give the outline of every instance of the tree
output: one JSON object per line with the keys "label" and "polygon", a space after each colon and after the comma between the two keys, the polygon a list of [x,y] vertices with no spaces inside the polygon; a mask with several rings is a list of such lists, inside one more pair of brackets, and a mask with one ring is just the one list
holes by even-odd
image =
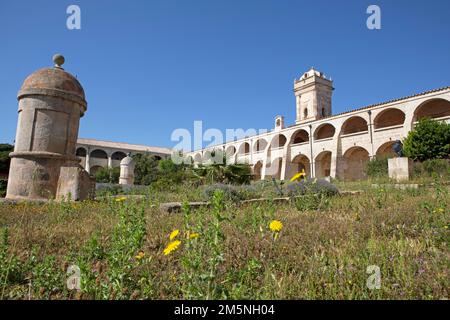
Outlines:
{"label": "tree", "polygon": [[9,153],[13,151],[14,147],[12,145],[8,144],[0,144],[0,173],[5,173],[6,175],[9,171],[10,161]]}
{"label": "tree", "polygon": [[133,156],[135,163],[135,185],[149,185],[157,180],[158,176],[158,162],[157,158],[153,155],[145,154],[137,154]]}
{"label": "tree", "polygon": [[95,176],[96,182],[101,183],[110,183],[117,184],[119,181],[120,172],[120,168],[119,167],[115,167],[113,168],[102,168],[97,171],[96,170]]}
{"label": "tree", "polygon": [[403,144],[403,149],[405,156],[412,158],[414,160],[424,161],[430,159],[448,159],[450,152],[450,124],[444,123],[446,122],[437,121],[427,118],[422,118],[412,131],[410,131]]}

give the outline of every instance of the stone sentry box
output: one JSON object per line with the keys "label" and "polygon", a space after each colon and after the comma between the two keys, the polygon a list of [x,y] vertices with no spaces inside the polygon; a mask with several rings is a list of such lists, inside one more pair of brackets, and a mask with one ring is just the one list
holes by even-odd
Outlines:
{"label": "stone sentry box", "polygon": [[91,193],[93,182],[88,173],[80,169],[79,160],[75,154],[80,119],[84,114],[87,108],[84,91],[77,79],[61,67],[65,59],[60,55],[54,55],[55,67],[38,70],[27,77],[18,94],[19,108],[18,123],[14,151],[10,154],[11,160],[6,199],[25,199],[34,200],[70,198],[74,200],[83,200]]}

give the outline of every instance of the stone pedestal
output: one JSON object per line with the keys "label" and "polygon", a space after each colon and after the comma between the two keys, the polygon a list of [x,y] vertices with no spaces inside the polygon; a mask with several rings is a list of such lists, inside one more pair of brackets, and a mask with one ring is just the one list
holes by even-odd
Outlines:
{"label": "stone pedestal", "polygon": [[398,158],[394,158],[388,159],[388,170],[389,178],[390,178],[398,182],[401,181],[408,181],[410,178],[412,174],[413,162],[411,159],[404,157],[400,157]]}

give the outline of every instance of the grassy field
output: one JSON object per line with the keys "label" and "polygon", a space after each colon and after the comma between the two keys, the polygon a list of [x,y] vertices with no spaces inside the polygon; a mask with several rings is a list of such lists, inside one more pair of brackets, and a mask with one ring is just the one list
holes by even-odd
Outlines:
{"label": "grassy field", "polygon": [[[409,190],[371,188],[369,182],[353,184],[338,184],[340,188],[365,190],[361,195],[326,197],[316,201],[306,197],[284,204],[266,203],[241,205],[224,200],[221,193],[214,193],[212,207],[192,211],[185,205],[182,213],[165,213],[159,209],[159,203],[166,201],[200,200],[199,190],[180,186],[169,192],[151,192],[146,199],[140,201],[124,198],[79,203],[17,204],[0,204],[0,294],[2,299],[320,299],[448,299],[450,286],[449,263],[450,254],[449,247],[450,199],[448,187],[437,181],[432,187]],[[67,268],[73,265],[79,266],[81,273],[81,291],[67,290]],[[379,267],[381,275],[380,287],[369,289],[366,283],[371,276],[369,266]],[[275,219],[283,224],[281,231],[272,231],[269,225]],[[274,196],[269,191],[265,196]]]}

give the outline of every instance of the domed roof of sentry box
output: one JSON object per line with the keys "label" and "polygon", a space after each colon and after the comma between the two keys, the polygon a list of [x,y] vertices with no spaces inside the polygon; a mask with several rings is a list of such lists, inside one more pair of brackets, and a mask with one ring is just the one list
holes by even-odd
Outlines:
{"label": "domed roof of sentry box", "polygon": [[72,75],[64,70],[61,66],[64,62],[64,57],[58,54],[53,56],[53,60],[56,65],[52,68],[46,68],[38,70],[27,77],[24,82],[18,94],[18,99],[19,99],[27,95],[48,95],[60,97],[77,102],[86,107],[85,95],[84,90],[79,81]]}

